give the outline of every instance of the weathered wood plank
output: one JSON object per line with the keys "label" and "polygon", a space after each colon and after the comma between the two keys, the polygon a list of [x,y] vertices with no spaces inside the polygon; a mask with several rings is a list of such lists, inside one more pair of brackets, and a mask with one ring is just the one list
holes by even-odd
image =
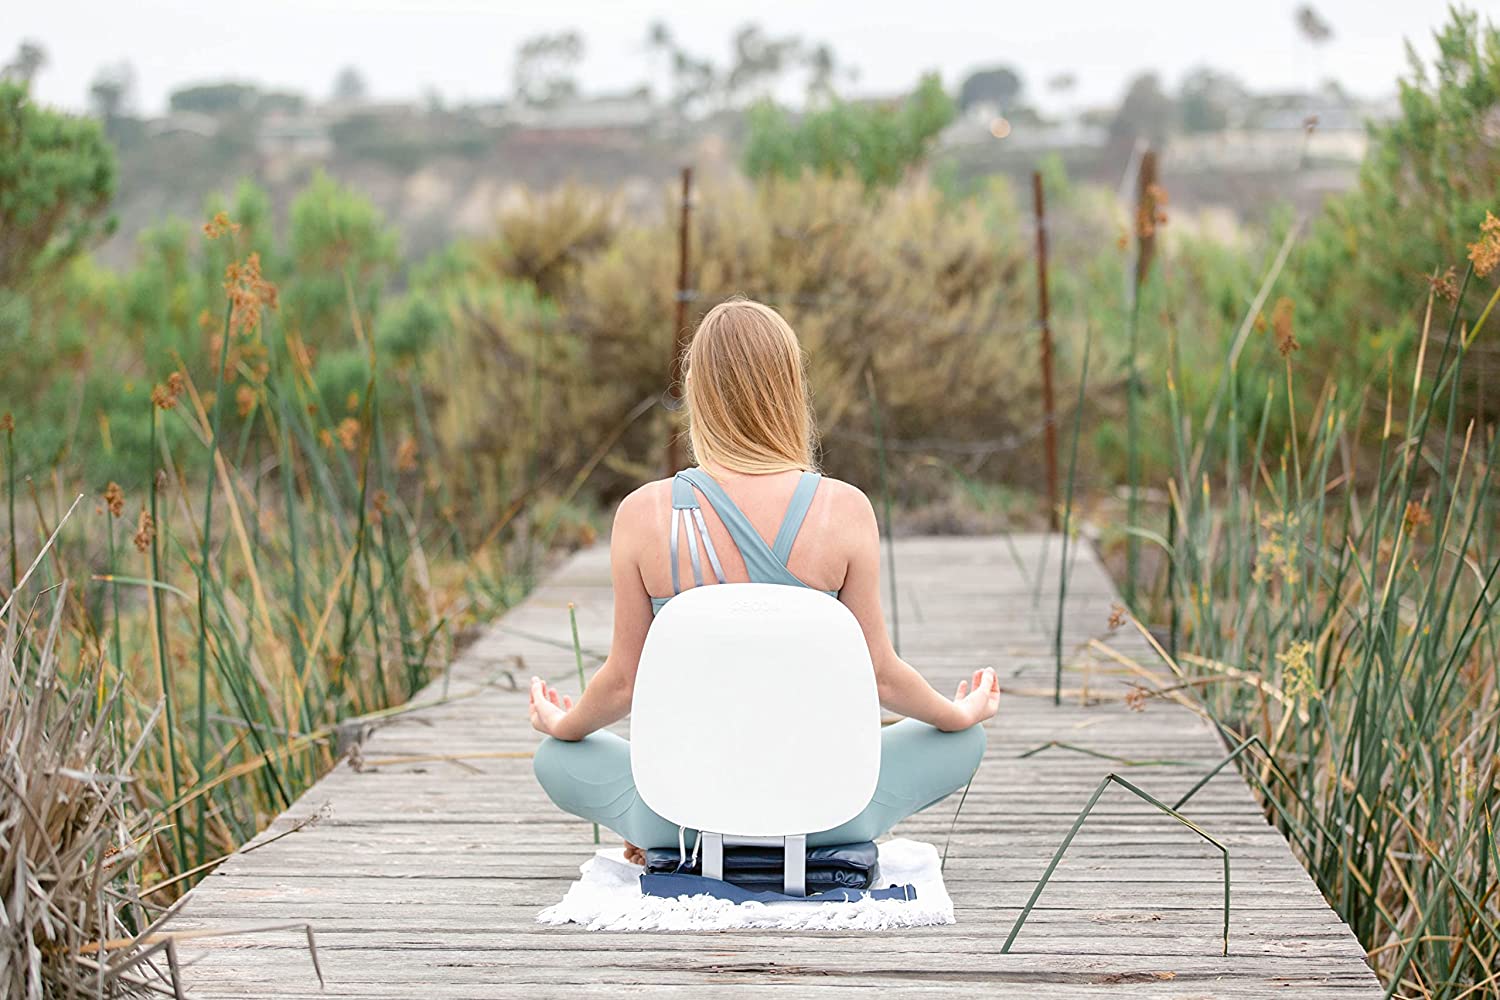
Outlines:
{"label": "weathered wood plank", "polygon": [[[1012,538],[914,539],[899,542],[903,654],[944,689],[983,664],[996,667],[1006,691],[982,767],[952,837],[947,877],[960,923],[875,936],[846,933],[620,934],[537,926],[534,915],[559,897],[593,849],[589,825],[557,812],[531,778],[524,687],[532,672],[569,684],[575,676],[566,605],[576,603],[586,663],[596,665],[608,646],[611,608],[606,551],[579,552],[457,659],[446,676],[414,699],[423,707],[373,731],[355,766],[345,761],[191,894],[179,926],[227,929],[298,920],[314,925],[329,986],[320,992],[296,932],[186,943],[194,995],[205,998],[326,997],[530,998],[544,996],[762,997],[770,988],[815,998],[895,988],[904,996],[1148,997],[1378,997],[1361,950],[1231,769],[1200,790],[1187,811],[1232,851],[1231,955],[1219,955],[1220,859],[1213,849],[1121,790],[1110,790],[1080,834],[1009,956],[997,951],[1064,832],[1101,778],[1113,769],[1168,801],[1188,788],[1226,752],[1209,724],[1185,706],[1157,699],[1133,712],[1122,699],[1143,677],[1090,643],[1100,642],[1146,671],[1163,671],[1140,634],[1107,627],[1115,589],[1090,549],[1077,550],[1063,630],[1065,702],[1051,705],[1059,540],[1045,535]],[[944,844],[953,820],[952,800],[904,823],[896,833]],[[1058,748],[1021,756],[1054,741],[1126,759],[1113,761]],[[1035,579],[1045,553],[1049,576]]]}

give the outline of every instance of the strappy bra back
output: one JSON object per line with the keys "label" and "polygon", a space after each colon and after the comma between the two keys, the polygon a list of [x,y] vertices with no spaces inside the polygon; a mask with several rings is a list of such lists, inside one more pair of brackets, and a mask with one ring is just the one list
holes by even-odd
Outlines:
{"label": "strappy bra back", "polygon": [[[704,520],[699,495],[706,499],[723,524],[744,561],[750,582],[810,587],[788,570],[786,563],[822,477],[814,472],[802,472],[774,541],[769,545],[716,481],[699,467],[680,471],[673,479],[669,553],[673,596],[681,593],[679,558],[679,536],[685,532],[694,585],[703,586],[704,578],[700,546],[717,583],[727,582]],[[653,614],[659,611],[672,597],[651,597]],[[824,591],[836,598],[837,591]]]}

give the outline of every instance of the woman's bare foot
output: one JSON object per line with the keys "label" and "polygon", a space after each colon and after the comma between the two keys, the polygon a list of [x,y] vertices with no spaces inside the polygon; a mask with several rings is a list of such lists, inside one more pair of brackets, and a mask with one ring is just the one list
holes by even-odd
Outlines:
{"label": "woman's bare foot", "polygon": [[624,845],[624,855],[627,862],[643,866],[646,864],[646,858],[643,849],[625,840]]}

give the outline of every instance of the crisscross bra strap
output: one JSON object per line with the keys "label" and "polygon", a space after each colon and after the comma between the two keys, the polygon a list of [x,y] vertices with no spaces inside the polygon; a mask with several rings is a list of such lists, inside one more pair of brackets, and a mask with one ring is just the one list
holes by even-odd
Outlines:
{"label": "crisscross bra strap", "polygon": [[726,583],[726,578],[704,521],[699,501],[691,483],[680,474],[673,479],[672,492],[673,505],[670,535],[669,552],[673,594],[681,593],[679,569],[679,537],[684,521],[695,587],[704,585],[699,555],[698,540],[701,536],[704,552],[719,584]]}
{"label": "crisscross bra strap", "polygon": [[804,473],[799,481],[773,546],[765,541],[746,516],[713,478],[698,467],[679,472],[673,483],[674,509],[692,507],[701,527],[703,522],[695,490],[703,495],[711,505],[739,551],[751,581],[805,585],[788,571],[786,561],[821,478],[817,473]]}

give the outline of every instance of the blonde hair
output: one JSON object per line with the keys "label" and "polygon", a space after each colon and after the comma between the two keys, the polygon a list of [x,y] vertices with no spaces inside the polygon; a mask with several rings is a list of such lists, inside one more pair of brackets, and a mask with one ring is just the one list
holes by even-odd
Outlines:
{"label": "blonde hair", "polygon": [[805,358],[795,333],[782,316],[765,304],[736,298],[712,308],[701,320],[685,353],[683,368],[691,447],[695,459],[735,471],[753,474],[814,469],[815,427],[805,378]]}

